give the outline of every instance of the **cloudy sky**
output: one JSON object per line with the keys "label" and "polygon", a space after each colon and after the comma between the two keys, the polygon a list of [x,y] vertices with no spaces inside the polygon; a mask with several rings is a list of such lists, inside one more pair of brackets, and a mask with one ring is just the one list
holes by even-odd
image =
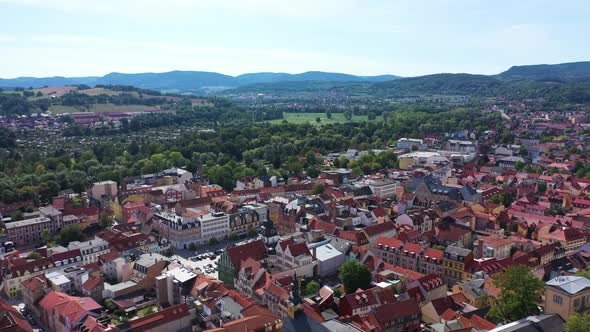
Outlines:
{"label": "cloudy sky", "polygon": [[214,71],[232,75],[264,71],[297,73],[312,70],[342,72],[360,75],[392,74],[410,76],[442,72],[499,73],[512,65],[565,62],[590,60],[590,7],[587,1],[523,0],[288,0],[0,0],[0,77],[7,78],[22,76],[74,76],[103,75],[110,72],[159,72],[173,70],[193,70]]}

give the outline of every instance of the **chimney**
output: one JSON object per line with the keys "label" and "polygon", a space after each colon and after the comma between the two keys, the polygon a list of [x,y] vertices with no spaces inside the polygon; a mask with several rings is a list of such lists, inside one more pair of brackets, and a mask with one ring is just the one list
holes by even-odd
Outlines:
{"label": "chimney", "polygon": [[479,239],[478,242],[478,255],[479,257],[477,258],[482,258],[483,256],[483,246],[484,244],[482,239]]}
{"label": "chimney", "polygon": [[315,262],[316,258],[316,249],[318,248],[314,247],[312,250],[312,258]]}

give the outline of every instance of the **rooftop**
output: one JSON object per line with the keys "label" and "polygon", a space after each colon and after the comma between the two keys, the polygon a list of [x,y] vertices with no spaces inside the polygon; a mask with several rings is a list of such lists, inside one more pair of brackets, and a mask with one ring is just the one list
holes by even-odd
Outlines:
{"label": "rooftop", "polygon": [[580,292],[585,290],[590,289],[590,280],[583,277],[575,276],[561,276],[553,279],[547,282],[546,285],[558,288],[570,294],[576,294]]}

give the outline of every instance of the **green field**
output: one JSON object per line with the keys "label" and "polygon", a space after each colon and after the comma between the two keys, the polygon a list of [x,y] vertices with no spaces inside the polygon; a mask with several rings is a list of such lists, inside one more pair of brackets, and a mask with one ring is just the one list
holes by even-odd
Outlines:
{"label": "green field", "polygon": [[[349,122],[355,122],[368,121],[368,116],[364,115],[354,115],[350,121],[346,120],[343,113],[332,113],[332,119],[327,119],[325,113],[284,113],[284,118],[290,123],[299,124],[308,122],[312,124],[318,124],[315,119],[319,117],[320,119],[319,125],[325,124],[329,124]],[[269,122],[274,123],[281,123],[283,120],[278,119],[269,121]]]}
{"label": "green field", "polygon": [[117,112],[133,112],[142,111],[148,109],[153,109],[157,107],[141,105],[125,105],[103,104],[95,104],[88,108],[81,108],[69,106],[58,105],[54,105],[49,108],[49,111],[56,114],[70,113],[79,112],[96,112],[100,113]]}

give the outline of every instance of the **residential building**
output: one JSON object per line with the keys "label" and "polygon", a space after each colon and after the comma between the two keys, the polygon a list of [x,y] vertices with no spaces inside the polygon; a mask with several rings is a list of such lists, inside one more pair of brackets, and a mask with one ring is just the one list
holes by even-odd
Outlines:
{"label": "residential building", "polygon": [[443,256],[444,274],[445,278],[449,284],[454,284],[462,280],[463,280],[463,275],[467,270],[467,269],[473,261],[473,254],[471,250],[456,246],[450,245],[445,249],[444,258]]}
{"label": "residential building", "polygon": [[267,257],[267,249],[262,239],[260,239],[245,244],[227,248],[222,254],[217,262],[219,280],[223,281],[226,284],[233,286],[234,284],[234,280],[241,268],[242,262],[249,258],[251,258],[257,261],[264,261]]}
{"label": "residential building", "polygon": [[72,331],[89,316],[98,317],[102,307],[91,298],[87,297],[78,297],[72,296],[56,291],[50,291],[39,303],[41,314],[41,319],[45,327],[50,331],[63,332]]}
{"label": "residential building", "polygon": [[84,264],[87,264],[97,262],[99,257],[100,256],[109,252],[110,252],[110,247],[108,242],[104,240],[99,238],[95,238],[95,239],[87,241],[82,242],[76,241],[71,242],[67,245],[69,250],[80,250]]}
{"label": "residential building", "polygon": [[544,313],[549,314],[557,314],[566,321],[573,313],[586,312],[590,309],[590,280],[583,277],[575,276],[559,276],[545,283],[545,294]]}
{"label": "residential building", "polygon": [[33,329],[26,319],[22,315],[16,308],[12,306],[4,300],[0,298],[0,331],[13,332],[33,332]]}

